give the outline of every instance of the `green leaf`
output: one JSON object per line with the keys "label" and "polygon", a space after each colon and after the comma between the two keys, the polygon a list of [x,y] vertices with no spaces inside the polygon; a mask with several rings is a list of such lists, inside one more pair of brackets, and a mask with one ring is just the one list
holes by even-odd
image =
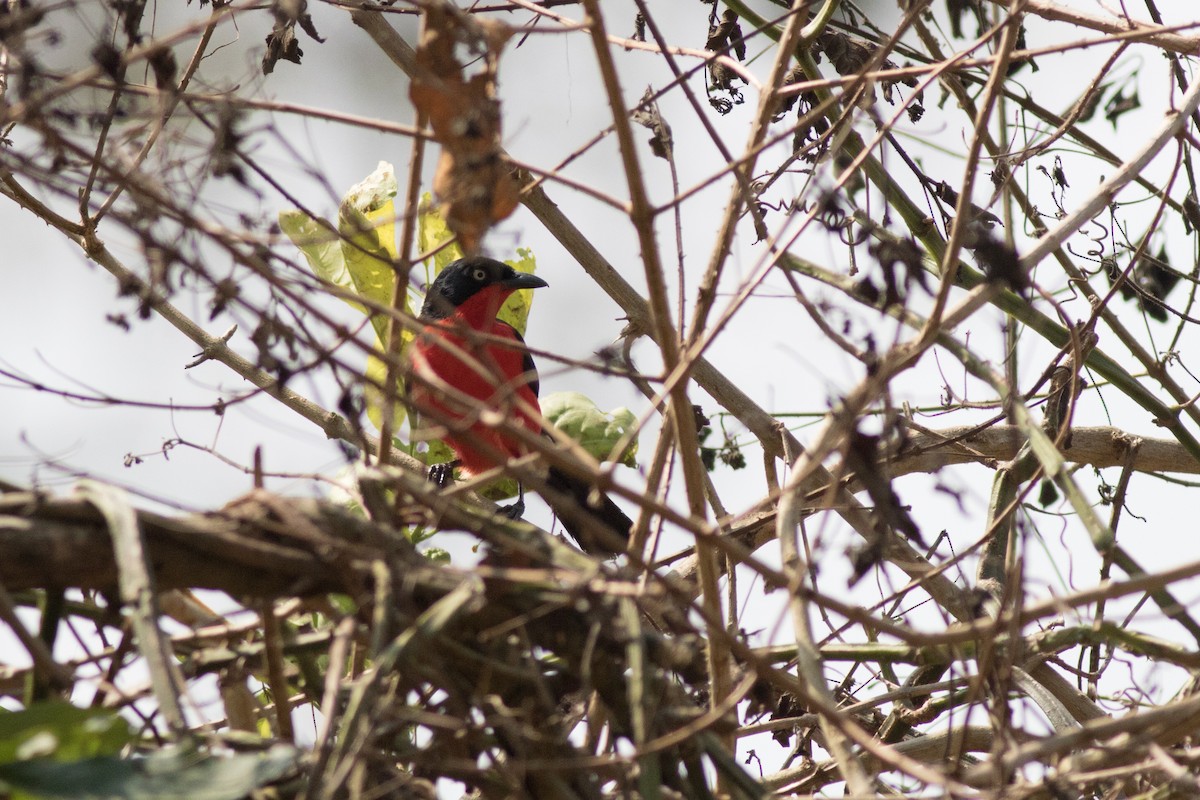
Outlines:
{"label": "green leaf", "polygon": [[79,800],[179,800],[237,800],[294,772],[300,761],[300,751],[288,745],[276,745],[264,752],[220,757],[176,750],[161,752],[143,759],[91,758],[65,764],[46,759],[0,765],[0,782],[34,797]]}
{"label": "green leaf", "polygon": [[428,441],[428,448],[425,454],[425,464],[432,465],[446,463],[455,459],[455,452],[441,439]]}
{"label": "green leaf", "polygon": [[613,453],[614,449],[623,437],[635,428],[636,419],[632,412],[625,408],[619,408],[607,413],[601,411],[589,397],[577,392],[559,392],[547,396],[541,403],[543,414],[548,420],[599,460],[613,460],[623,465],[635,467],[638,447],[636,435],[622,453]]}
{"label": "green leaf", "polygon": [[422,555],[427,559],[433,562],[441,564],[451,564],[451,556],[445,549],[437,547],[431,547],[421,551]]}
{"label": "green leaf", "polygon": [[0,764],[36,759],[50,759],[56,761],[70,761],[96,756],[116,754],[133,739],[126,721],[110,709],[83,709],[64,702],[47,702],[33,705],[24,710],[12,712],[0,711]]}
{"label": "green leaf", "polygon": [[477,491],[480,496],[492,501],[497,502],[515,497],[519,492],[519,482],[513,478],[502,477],[485,485]]}

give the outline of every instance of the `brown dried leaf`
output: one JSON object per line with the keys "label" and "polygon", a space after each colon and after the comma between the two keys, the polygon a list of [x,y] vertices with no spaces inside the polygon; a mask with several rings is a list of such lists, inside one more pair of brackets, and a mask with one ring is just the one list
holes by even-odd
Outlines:
{"label": "brown dried leaf", "polygon": [[851,75],[866,67],[869,63],[876,48],[871,43],[851,37],[841,32],[829,30],[817,37],[816,45],[828,57],[838,73],[842,75]]}
{"label": "brown dried leaf", "polygon": [[947,0],[946,5],[953,38],[963,38],[962,18],[965,13],[970,12],[974,17],[977,26],[975,35],[981,35],[984,29],[985,18],[980,0]]}
{"label": "brown dried leaf", "polygon": [[266,38],[267,49],[262,59],[262,70],[264,74],[270,74],[279,60],[284,60],[300,64],[303,54],[295,34],[295,27],[298,23],[308,35],[320,44],[325,41],[318,34],[307,10],[307,0],[276,0],[271,7],[271,12],[275,20],[273,30]]}
{"label": "brown dried leaf", "polygon": [[[477,252],[483,235],[494,223],[510,215],[519,200],[516,187],[501,160],[501,117],[496,92],[496,73],[499,54],[512,31],[508,26],[493,21],[479,22],[446,6],[432,6],[426,10],[425,31],[416,54],[417,69],[409,93],[417,110],[426,117],[442,150],[433,189],[444,206],[444,217],[466,253]],[[468,77],[455,51],[475,56],[476,72]]]}
{"label": "brown dried leaf", "polygon": [[1018,254],[1012,246],[992,234],[983,225],[971,224],[964,235],[964,245],[973,251],[979,264],[988,280],[1025,297],[1033,286],[1028,275],[1021,266]]}
{"label": "brown dried leaf", "polygon": [[671,161],[673,154],[673,139],[670,126],[662,115],[651,88],[647,87],[642,99],[630,116],[632,121],[650,130],[653,135],[649,141],[651,149],[655,156]]}
{"label": "brown dried leaf", "polygon": [[736,12],[727,9],[723,12],[721,22],[711,29],[704,49],[716,52],[729,48],[740,62],[746,58],[746,48],[742,31],[738,22],[738,16]]}
{"label": "brown dried leaf", "polygon": [[1105,116],[1113,126],[1115,130],[1120,117],[1141,107],[1140,97],[1135,87],[1130,94],[1126,95],[1124,89],[1119,89],[1105,104]]}

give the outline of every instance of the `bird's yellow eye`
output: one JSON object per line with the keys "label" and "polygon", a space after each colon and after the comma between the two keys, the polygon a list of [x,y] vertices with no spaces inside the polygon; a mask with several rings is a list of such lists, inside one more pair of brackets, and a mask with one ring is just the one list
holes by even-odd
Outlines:
{"label": "bird's yellow eye", "polygon": [[487,276],[487,274],[485,270],[481,268],[476,268],[472,273],[472,277],[477,281],[481,282],[485,280]]}

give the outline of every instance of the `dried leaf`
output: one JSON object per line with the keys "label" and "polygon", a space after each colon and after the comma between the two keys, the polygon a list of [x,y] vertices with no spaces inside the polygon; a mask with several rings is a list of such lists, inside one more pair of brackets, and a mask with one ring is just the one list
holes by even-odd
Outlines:
{"label": "dried leaf", "polygon": [[1054,165],[1051,175],[1053,182],[1060,188],[1065,188],[1069,187],[1062,161],[1061,156],[1055,156]]}
{"label": "dried leaf", "polygon": [[963,38],[962,19],[963,14],[969,11],[973,14],[977,25],[977,36],[983,32],[984,19],[980,0],[946,0],[946,4],[953,38]]}
{"label": "dried leaf", "polygon": [[[785,88],[793,85],[805,79],[806,75],[802,66],[798,65],[789,70],[785,75],[780,88]],[[779,107],[776,112],[777,117],[782,115],[791,110],[801,95],[794,93],[781,98]]]}
{"label": "dried leaf", "polygon": [[[1087,381],[1079,372],[1081,366],[1098,342],[1098,336],[1094,331],[1085,329],[1079,332],[1080,349],[1078,353],[1073,351],[1052,371],[1047,399],[1044,409],[1043,429],[1048,436],[1056,439],[1065,425],[1069,425],[1072,404],[1087,385]],[[1072,440],[1071,431],[1067,429],[1062,440],[1062,450],[1070,449]]]}
{"label": "dried leaf", "polygon": [[1148,315],[1159,322],[1166,322],[1169,318],[1166,302],[1168,296],[1183,276],[1170,265],[1165,247],[1161,247],[1157,256],[1144,256],[1123,272],[1119,267],[1115,258],[1107,257],[1101,262],[1110,283],[1114,285],[1121,281],[1119,291],[1123,299],[1130,300],[1136,297],[1139,307]]}
{"label": "dried leaf", "polygon": [[862,40],[852,38],[843,33],[837,31],[827,30],[818,37],[816,44],[826,55],[838,73],[842,75],[854,74],[868,65],[872,56],[874,49],[872,45]]}
{"label": "dried leaf", "polygon": [[649,143],[655,156],[670,161],[673,157],[673,142],[671,128],[662,116],[651,87],[647,87],[646,91],[639,105],[630,115],[632,121],[649,129],[652,133]]}
{"label": "dried leaf", "polygon": [[300,64],[303,53],[299,46],[295,31],[297,23],[312,38],[319,43],[325,41],[318,34],[307,10],[307,0],[276,0],[270,8],[275,20],[273,30],[266,38],[267,49],[262,59],[262,70],[264,74],[270,74],[279,60],[285,60]]}
{"label": "dried leaf", "polygon": [[[967,209],[970,214],[970,222],[982,228],[990,228],[1003,222],[993,213],[971,202]],[[946,204],[952,206],[957,206],[959,197],[958,191],[945,181],[931,183],[935,195]]]}
{"label": "dried leaf", "polygon": [[41,9],[33,6],[30,0],[0,0],[0,43],[7,48],[15,51],[21,49],[23,45],[23,34],[40,23],[44,19],[45,12]]}
{"label": "dried leaf", "polygon": [[[417,71],[410,87],[410,96],[418,111],[425,115],[442,150],[434,180],[434,191],[442,202],[445,219],[466,253],[477,253],[482,237],[492,225],[510,215],[518,203],[517,187],[501,159],[501,119],[496,90],[496,74],[499,54],[512,29],[499,23],[481,23],[451,8],[438,5],[426,9],[425,30],[416,54]],[[475,57],[477,71],[468,77],[456,54],[463,51]]]}
{"label": "dried leaf", "polygon": [[[869,246],[868,251],[878,259],[884,275],[885,291],[882,303],[882,309],[904,304],[900,286],[906,288],[914,281],[924,289],[928,289],[925,278],[925,271],[922,264],[924,252],[911,238],[898,241],[883,240]],[[899,275],[896,269],[898,264],[904,267],[903,277]],[[878,295],[878,291],[868,281],[867,285]],[[863,291],[871,291],[864,286]]]}
{"label": "dried leaf", "polygon": [[[722,13],[722,21],[711,28],[704,48],[714,52],[732,51],[738,60],[744,60],[746,53],[745,45],[737,14],[730,9]],[[709,89],[729,93],[729,98],[709,96],[710,104],[722,115],[728,114],[734,105],[744,102],[743,96],[733,85],[734,80],[741,80],[739,76],[725,64],[713,59],[708,65]]]}
{"label": "dried leaf", "polygon": [[93,48],[91,55],[93,62],[113,81],[119,84],[124,82],[124,69],[121,51],[110,43],[102,41]]}
{"label": "dried leaf", "polygon": [[742,31],[738,22],[738,15],[733,11],[728,9],[723,12],[721,22],[711,29],[704,49],[717,52],[727,49],[731,50],[740,62],[746,58],[746,49]]}
{"label": "dried leaf", "polygon": [[1108,84],[1103,84],[1092,91],[1090,94],[1086,95],[1079,101],[1082,105],[1078,118],[1079,123],[1087,122],[1093,117],[1103,95],[1103,93],[1107,88]]}
{"label": "dried leaf", "polygon": [[895,492],[891,479],[881,467],[885,460],[880,452],[881,438],[855,429],[849,435],[843,452],[844,466],[865,489],[874,506],[872,516],[875,523],[875,536],[862,547],[851,553],[854,570],[853,580],[857,581],[872,566],[882,559],[886,541],[886,531],[891,530],[916,543],[923,541],[919,528]]}
{"label": "dried leaf", "polygon": [[1190,190],[1182,202],[1182,216],[1186,232],[1189,234],[1196,230],[1200,230],[1200,203],[1198,203],[1195,195]]}
{"label": "dried leaf", "polygon": [[214,134],[214,141],[212,155],[212,173],[214,177],[230,177],[243,186],[247,185],[245,174],[241,164],[239,152],[242,136],[236,129],[240,119],[238,111],[232,105],[224,105],[220,109]]}
{"label": "dried leaf", "polygon": [[[1006,77],[1010,77],[1018,73],[1028,65],[1032,72],[1038,72],[1040,68],[1032,57],[1027,56],[1022,58],[1015,58],[1011,60],[1007,68]],[[1015,49],[1019,51],[1024,51],[1028,49],[1026,38],[1026,29],[1024,24],[1019,25],[1015,45]]]}
{"label": "dried leaf", "polygon": [[1170,266],[1164,245],[1156,257],[1142,257],[1135,274],[1137,285],[1143,294],[1140,304],[1148,315],[1161,322],[1166,322],[1168,318],[1165,301],[1169,294],[1179,282],[1182,276]]}
{"label": "dried leaf", "polygon": [[154,49],[147,54],[147,60],[154,74],[156,87],[161,91],[175,91],[176,85],[177,63],[173,52],[168,46],[162,46]]}
{"label": "dried leaf", "polygon": [[971,224],[963,243],[973,251],[988,280],[999,284],[1024,297],[1032,285],[1027,274],[1020,266],[1018,254],[1014,248],[1002,240],[993,235],[982,225]]}
{"label": "dried leaf", "polygon": [[[868,68],[873,60],[878,49],[877,45],[867,41],[851,37],[839,31],[827,30],[818,37],[813,46],[814,57],[819,63],[819,53],[823,52],[841,75],[854,75]],[[893,105],[896,100],[895,86],[899,83],[914,88],[918,86],[918,81],[911,76],[881,80],[885,101]],[[908,108],[909,117],[915,122],[924,115],[924,106],[918,101]],[[887,70],[899,69],[895,63],[884,58],[878,66]]]}
{"label": "dried leaf", "polygon": [[140,27],[145,7],[145,0],[114,0],[111,5],[121,19],[121,27],[126,36],[129,46],[139,44],[143,38],[140,31]]}
{"label": "dried leaf", "polygon": [[1123,299],[1128,300],[1136,296],[1137,292],[1133,287],[1131,279],[1127,278],[1119,266],[1116,258],[1110,256],[1101,259],[1101,265],[1109,281],[1110,285],[1116,285],[1118,281],[1122,281],[1119,288],[1119,292]]}
{"label": "dried leaf", "polygon": [[1123,89],[1117,91],[1105,104],[1105,116],[1115,128],[1120,117],[1129,112],[1141,107],[1140,98],[1135,88],[1129,95],[1125,95]]}

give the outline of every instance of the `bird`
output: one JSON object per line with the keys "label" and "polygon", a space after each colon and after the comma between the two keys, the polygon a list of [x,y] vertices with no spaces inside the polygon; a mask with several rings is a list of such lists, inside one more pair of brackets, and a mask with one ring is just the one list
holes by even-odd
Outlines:
{"label": "bird", "polygon": [[[516,425],[535,435],[545,436],[538,397],[540,385],[537,368],[520,332],[496,316],[508,297],[517,290],[548,287],[546,280],[490,258],[472,255],[445,266],[429,287],[418,318],[422,327],[408,348],[411,376],[407,383],[408,403],[413,410],[447,427],[443,439],[457,457],[450,467],[439,465],[430,470],[430,478],[441,485],[449,480],[454,465],[466,475],[476,475],[528,454],[532,449],[508,428]],[[551,465],[545,472],[544,498],[582,550],[595,555],[613,556],[631,535],[632,520],[613,500],[584,481]],[[524,487],[520,488],[518,502],[504,511],[515,520],[524,513]],[[490,424],[497,412],[508,420],[509,426]]]}

